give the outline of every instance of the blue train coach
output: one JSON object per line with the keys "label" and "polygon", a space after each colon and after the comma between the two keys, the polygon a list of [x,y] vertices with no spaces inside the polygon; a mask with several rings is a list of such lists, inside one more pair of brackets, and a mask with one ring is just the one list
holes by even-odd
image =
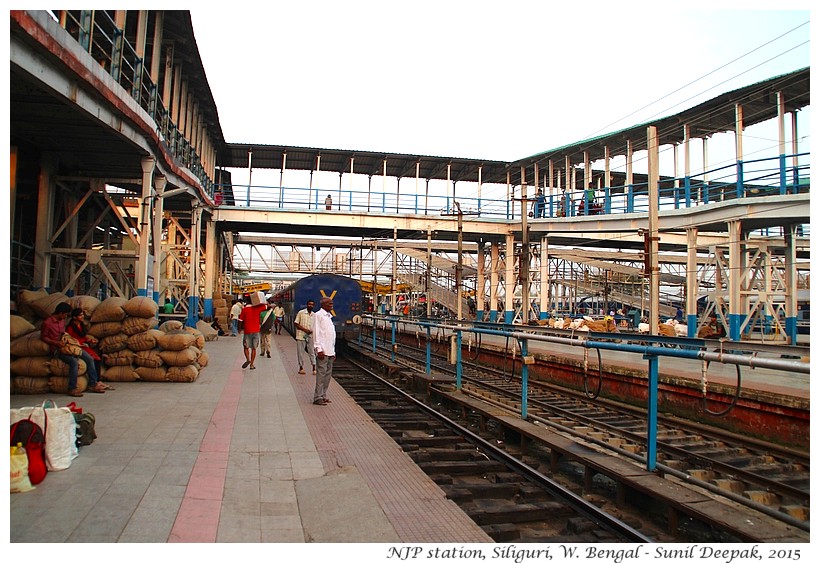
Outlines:
{"label": "blue train coach", "polygon": [[320,307],[320,302],[323,297],[331,297],[334,303],[332,314],[338,338],[353,330],[361,321],[361,315],[362,292],[359,282],[355,279],[333,274],[318,274],[305,277],[274,294],[274,301],[281,302],[285,311],[285,328],[293,335],[295,331],[293,323],[297,312],[305,307],[306,302],[312,299],[315,304],[314,311],[318,311]]}

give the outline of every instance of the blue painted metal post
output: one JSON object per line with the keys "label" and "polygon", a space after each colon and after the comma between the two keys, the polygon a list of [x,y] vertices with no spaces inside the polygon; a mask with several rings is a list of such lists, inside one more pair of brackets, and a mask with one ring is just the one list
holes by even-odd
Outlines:
{"label": "blue painted metal post", "polygon": [[514,311],[504,311],[504,322],[507,324],[512,324],[513,320]]}
{"label": "blue painted metal post", "polygon": [[687,209],[691,206],[691,180],[690,176],[684,176],[684,195]]}
{"label": "blue painted metal post", "polygon": [[697,325],[698,319],[697,314],[687,315],[687,337],[692,338],[696,337]]}
{"label": "blue painted metal post", "polygon": [[457,329],[456,334],[456,388],[461,391],[462,385],[462,377],[463,373],[462,358],[462,331]]}
{"label": "blue painted metal post", "polygon": [[647,430],[647,450],[646,467],[648,471],[654,471],[656,467],[657,457],[657,437],[658,397],[658,356],[654,354],[644,355],[644,359],[648,359],[649,367],[648,379]]}
{"label": "blue painted metal post", "polygon": [[428,377],[431,373],[431,332],[429,324],[426,328],[427,335],[426,346],[426,361],[425,372]]}
{"label": "blue painted metal post", "polygon": [[392,328],[391,339],[391,361],[395,362],[396,358],[396,334],[397,324],[396,320],[392,320],[391,323]]}
{"label": "blue painted metal post", "polygon": [[741,341],[741,328],[744,317],[742,314],[730,313],[728,314],[729,326],[729,338],[733,341]]}
{"label": "blue painted metal post", "polygon": [[185,325],[191,327],[196,327],[196,323],[198,319],[197,313],[198,313],[198,296],[190,296],[188,299],[188,314]]}
{"label": "blue painted metal post", "polygon": [[605,186],[604,191],[604,214],[611,214],[611,195],[609,186]]}
{"label": "blue painted metal post", "polygon": [[634,187],[630,184],[628,187],[627,193],[626,212],[630,213],[634,212]]}
{"label": "blue painted metal post", "polygon": [[797,337],[798,333],[797,328],[797,317],[785,317],[785,327],[787,335],[790,344],[795,345],[797,344]]}
{"label": "blue painted metal post", "polygon": [[779,158],[780,177],[779,188],[779,195],[786,195],[787,178],[786,169],[786,154],[781,154]]}
{"label": "blue painted metal post", "polygon": [[374,319],[374,322],[372,334],[372,352],[375,353],[377,348],[376,341],[377,341],[376,328],[376,322]]}
{"label": "blue painted metal post", "polygon": [[739,199],[744,196],[744,176],[743,172],[744,168],[742,159],[737,162],[737,173],[736,196]]}
{"label": "blue painted metal post", "polygon": [[527,398],[528,394],[528,366],[525,360],[528,353],[528,340],[522,339],[520,343],[522,363],[522,387],[521,410],[521,415],[523,420],[527,420],[528,412]]}

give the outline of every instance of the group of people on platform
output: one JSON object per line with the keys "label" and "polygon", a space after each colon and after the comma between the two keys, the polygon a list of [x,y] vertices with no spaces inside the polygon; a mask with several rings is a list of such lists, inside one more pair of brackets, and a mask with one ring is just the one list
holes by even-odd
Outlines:
{"label": "group of people on platform", "polygon": [[[304,308],[298,311],[294,319],[297,359],[299,367],[298,374],[304,375],[306,364],[310,364],[312,372],[316,378],[313,399],[315,405],[327,405],[332,401],[327,398],[327,390],[330,384],[335,353],[336,332],[332,320],[333,299],[324,297],[320,301],[320,310],[314,313],[315,301],[308,300]],[[231,327],[231,336],[238,336],[240,325],[243,333],[243,350],[245,358],[242,368],[256,369],[255,362],[259,346],[259,356],[271,358],[271,334],[281,334],[285,312],[281,303],[274,303],[271,297],[265,302],[254,305],[248,297],[244,301],[234,300],[230,311]]]}
{"label": "group of people on platform", "polygon": [[98,347],[99,342],[96,338],[88,333],[89,325],[86,321],[84,309],[80,308],[73,308],[67,303],[63,302],[58,304],[52,314],[43,321],[40,332],[40,339],[49,346],[52,356],[61,360],[68,365],[69,370],[68,379],[68,395],[72,397],[82,397],[83,395],[78,386],[79,366],[79,360],[83,360],[86,366],[86,373],[88,380],[87,391],[94,393],[103,393],[114,388],[100,380],[101,366],[101,357]]}
{"label": "group of people on platform", "polygon": [[[584,197],[578,202],[577,215],[594,215],[601,214],[603,210],[601,204],[596,201],[595,190],[589,187],[584,193]],[[533,200],[532,210],[528,215],[533,218],[546,218],[547,214],[547,203],[545,195],[542,188],[538,188],[534,201]],[[566,191],[564,190],[558,200],[557,217],[566,217]]]}

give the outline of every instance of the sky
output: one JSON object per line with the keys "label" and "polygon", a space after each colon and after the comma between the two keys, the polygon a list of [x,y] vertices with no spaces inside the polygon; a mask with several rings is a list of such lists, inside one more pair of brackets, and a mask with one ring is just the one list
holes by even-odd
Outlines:
{"label": "sky", "polygon": [[806,3],[781,3],[776,11],[759,9],[773,3],[739,2],[688,2],[675,9],[644,2],[618,3],[586,2],[556,9],[552,2],[415,1],[411,2],[269,2],[262,18],[258,10],[191,8],[194,31],[226,141],[503,160],[516,159],[683,110],[727,91],[810,65],[810,13]]}

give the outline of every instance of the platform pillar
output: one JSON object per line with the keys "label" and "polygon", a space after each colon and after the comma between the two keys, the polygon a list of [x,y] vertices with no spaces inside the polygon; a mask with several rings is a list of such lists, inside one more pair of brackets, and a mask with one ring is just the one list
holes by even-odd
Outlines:
{"label": "platform pillar", "polygon": [[504,292],[505,296],[504,321],[507,324],[512,324],[514,317],[514,293],[516,284],[515,279],[515,250],[514,234],[506,234],[505,257],[505,271]]}
{"label": "platform pillar", "polygon": [[691,227],[686,229],[687,239],[687,257],[686,280],[686,296],[685,305],[687,329],[687,335],[690,339],[696,336],[698,328],[698,318],[697,314],[698,296],[697,246],[697,240],[698,232],[697,227]]}
{"label": "platform pillar", "polygon": [[153,265],[150,263],[153,257],[149,254],[152,229],[151,221],[153,202],[153,175],[156,164],[154,157],[146,157],[141,160],[142,176],[142,189],[140,201],[139,236],[139,242],[138,257],[135,272],[135,285],[138,296],[148,296],[153,297],[155,280],[153,276]]}
{"label": "platform pillar", "polygon": [[[167,284],[167,276],[163,276],[162,222],[164,211],[164,198],[160,197],[156,197],[153,212],[153,223],[152,240],[153,258],[152,273],[154,281],[152,299],[161,306],[160,298]],[[158,196],[163,193],[167,184],[167,179],[163,176],[158,176],[155,180],[155,189]]]}
{"label": "platform pillar", "polygon": [[44,154],[41,159],[38,179],[37,216],[32,285],[36,288],[50,289],[51,253],[50,233],[54,219],[55,199],[52,177],[57,167],[57,157],[51,154]]}
{"label": "platform pillar", "polygon": [[785,239],[785,270],[784,274],[786,291],[785,308],[785,327],[789,345],[797,345],[797,301],[798,295],[797,280],[796,257],[796,248],[794,243],[796,226],[792,224],[784,227]]}
{"label": "platform pillar", "polygon": [[543,320],[547,318],[551,307],[550,298],[551,297],[548,261],[548,236],[543,236],[540,244],[541,258],[539,280],[540,310],[539,315],[539,319]]}
{"label": "platform pillar", "polygon": [[498,295],[499,273],[499,245],[498,241],[493,241],[491,244],[491,265],[490,300],[489,322],[495,322],[498,315]]}
{"label": "platform pillar", "polygon": [[481,321],[487,320],[484,318],[485,314],[484,310],[486,299],[486,292],[485,287],[486,283],[485,274],[485,254],[483,241],[479,241],[477,248],[477,269],[476,292],[476,320]]}
{"label": "platform pillar", "polygon": [[741,327],[748,308],[744,306],[742,295],[742,281],[746,271],[745,256],[743,245],[742,221],[736,220],[728,222],[729,240],[729,278],[728,282],[729,292],[729,338],[734,341],[739,341],[741,337]]}
{"label": "platform pillar", "polygon": [[186,326],[195,327],[198,319],[199,307],[199,273],[200,251],[200,227],[202,208],[194,203],[191,213],[191,223],[189,260],[188,301],[188,315],[186,321]]}
{"label": "platform pillar", "polygon": [[216,230],[212,214],[206,222],[205,261],[205,271],[203,313],[204,317],[213,319],[214,315],[213,302],[213,298],[214,288],[216,284],[216,262],[215,257],[218,256],[217,251]]}

